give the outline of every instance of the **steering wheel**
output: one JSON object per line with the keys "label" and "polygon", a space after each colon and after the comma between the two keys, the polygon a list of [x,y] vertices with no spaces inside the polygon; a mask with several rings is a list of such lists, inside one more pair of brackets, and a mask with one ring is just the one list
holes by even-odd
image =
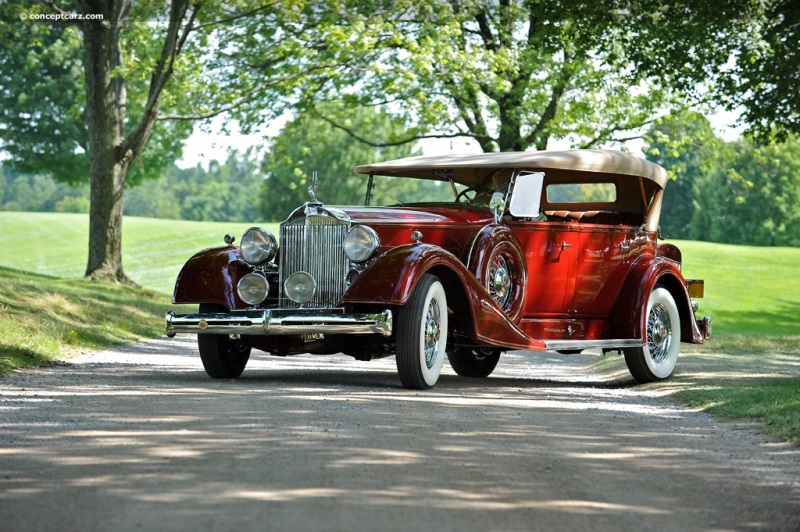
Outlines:
{"label": "steering wheel", "polygon": [[[464,189],[457,194],[455,201],[457,203],[462,203],[469,204],[473,201],[479,196],[488,193],[489,189],[479,186],[475,186],[473,187],[469,187]],[[472,192],[472,197],[467,195]],[[463,201],[461,198],[464,197]]]}

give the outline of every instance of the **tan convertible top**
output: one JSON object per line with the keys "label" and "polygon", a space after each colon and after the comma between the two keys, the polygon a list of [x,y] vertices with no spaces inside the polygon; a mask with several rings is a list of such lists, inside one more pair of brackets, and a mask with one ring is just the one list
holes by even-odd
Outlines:
{"label": "tan convertible top", "polygon": [[489,174],[498,169],[543,170],[551,169],[627,175],[646,178],[654,182],[663,189],[668,179],[667,172],[661,166],[632,155],[616,150],[565,150],[555,151],[505,152],[461,155],[427,156],[412,157],[355,167],[355,172],[365,174],[373,173],[379,175],[413,177],[427,179],[446,180],[452,177],[456,182],[471,186],[479,185]]}

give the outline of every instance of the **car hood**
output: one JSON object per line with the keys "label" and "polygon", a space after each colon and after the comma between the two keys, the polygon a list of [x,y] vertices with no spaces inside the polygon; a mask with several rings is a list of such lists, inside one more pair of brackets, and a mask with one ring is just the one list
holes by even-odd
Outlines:
{"label": "car hood", "polygon": [[424,225],[484,225],[493,221],[493,216],[486,208],[449,204],[426,204],[418,205],[383,207],[336,207],[346,213],[352,220],[369,225],[411,225],[415,226]]}

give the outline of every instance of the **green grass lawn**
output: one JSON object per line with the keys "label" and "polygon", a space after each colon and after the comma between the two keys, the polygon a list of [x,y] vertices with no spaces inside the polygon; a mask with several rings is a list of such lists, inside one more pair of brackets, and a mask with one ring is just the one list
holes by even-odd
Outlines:
{"label": "green grass lawn", "polygon": [[714,333],[719,335],[734,334],[763,336],[800,335],[800,248],[737,246],[699,242],[675,241],[683,253],[683,273],[688,278],[705,278],[705,297],[700,302],[700,314],[709,313],[714,318]]}
{"label": "green grass lawn", "polygon": [[[226,233],[239,237],[253,224],[179,221],[132,217],[124,217],[123,222],[123,266],[126,273],[132,280],[143,287],[171,295],[175,279],[182,265],[196,252],[206,248],[223,245],[223,238]],[[0,248],[4,250],[0,257],[0,266],[64,278],[79,278],[84,275],[88,256],[88,215],[76,214],[10,212],[0,212]],[[268,224],[264,227],[277,233],[277,224]]]}

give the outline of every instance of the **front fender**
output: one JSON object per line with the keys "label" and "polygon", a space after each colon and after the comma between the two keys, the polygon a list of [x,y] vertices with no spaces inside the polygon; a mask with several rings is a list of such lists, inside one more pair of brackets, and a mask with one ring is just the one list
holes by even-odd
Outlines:
{"label": "front fender", "polygon": [[214,303],[223,305],[230,309],[239,308],[246,305],[240,301],[235,289],[236,284],[249,270],[246,266],[237,262],[239,256],[237,248],[232,246],[225,246],[203,250],[197,253],[185,263],[177,277],[173,294],[173,303],[179,304],[200,303]]}
{"label": "front fender", "polygon": [[651,293],[657,284],[663,284],[672,295],[678,308],[681,320],[681,342],[703,343],[703,336],[698,327],[691,305],[691,300],[678,265],[675,261],[662,257],[656,257],[652,259],[642,260],[634,266],[624,284],[610,317],[610,337],[615,338],[641,338],[646,342],[646,319],[645,310]]}
{"label": "front fender", "polygon": [[426,273],[430,272],[438,276],[446,287],[449,301],[455,301],[453,290],[459,290],[471,316],[472,336],[476,341],[486,344],[516,349],[545,350],[545,344],[526,335],[510,320],[478,280],[455,255],[437,246],[426,244],[410,244],[395,248],[380,257],[356,279],[344,296],[341,303],[347,305],[359,304],[401,306],[407,303],[420,278]]}

